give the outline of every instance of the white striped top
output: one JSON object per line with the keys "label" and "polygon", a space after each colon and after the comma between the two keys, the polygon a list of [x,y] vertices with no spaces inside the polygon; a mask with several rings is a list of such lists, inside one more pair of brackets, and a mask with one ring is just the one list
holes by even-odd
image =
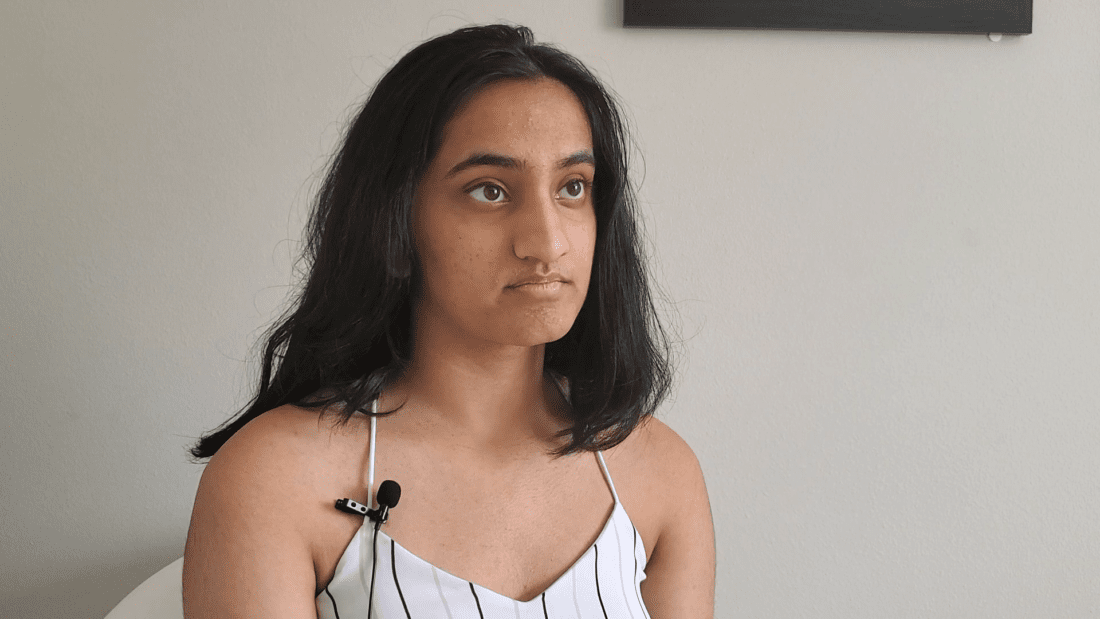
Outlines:
{"label": "white striped top", "polygon": [[[650,619],[639,590],[645,576],[646,555],[642,541],[619,500],[601,452],[595,454],[614,498],[613,510],[596,540],[574,564],[541,594],[528,601],[519,601],[444,571],[408,551],[382,531],[377,534],[378,561],[375,575],[373,617],[367,618],[373,551],[373,522],[366,518],[339,560],[333,579],[316,599],[319,619],[500,619]],[[369,503],[373,508],[375,419],[372,415],[368,477]]]}

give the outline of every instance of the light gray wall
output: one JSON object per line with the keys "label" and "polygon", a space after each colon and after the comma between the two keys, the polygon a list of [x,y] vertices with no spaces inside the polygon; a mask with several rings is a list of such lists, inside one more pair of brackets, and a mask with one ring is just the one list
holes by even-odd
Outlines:
{"label": "light gray wall", "polygon": [[837,32],[623,30],[617,2],[472,1],[298,3],[245,0],[234,2],[3,3],[0,7],[0,474],[0,616],[63,619],[101,616],[147,575],[181,554],[200,467],[186,462],[184,447],[245,402],[253,373],[247,351],[283,302],[309,197],[346,119],[381,72],[418,41],[470,22],[518,21],[588,61],[627,102],[644,162],[643,205],[659,276],[677,310],[684,342],[678,391],[660,415],[693,445],[706,471],[718,534],[718,617],[1079,617],[1100,614],[1100,240],[1100,4],[1089,0],[1036,1],[1034,35],[992,42],[984,36]]}

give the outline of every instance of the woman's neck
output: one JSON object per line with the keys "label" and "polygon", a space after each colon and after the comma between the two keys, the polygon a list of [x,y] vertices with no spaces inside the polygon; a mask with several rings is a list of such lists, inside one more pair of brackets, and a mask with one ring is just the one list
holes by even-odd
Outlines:
{"label": "woman's neck", "polygon": [[496,344],[460,342],[452,339],[423,337],[416,339],[411,363],[395,382],[384,390],[378,410],[391,410],[404,403],[401,414],[416,416],[418,424],[430,424],[432,434],[449,436],[451,440],[487,450],[505,450],[535,442],[552,444],[560,441],[554,436],[569,424],[565,417],[566,404],[553,380],[544,371],[544,344],[528,347]]}

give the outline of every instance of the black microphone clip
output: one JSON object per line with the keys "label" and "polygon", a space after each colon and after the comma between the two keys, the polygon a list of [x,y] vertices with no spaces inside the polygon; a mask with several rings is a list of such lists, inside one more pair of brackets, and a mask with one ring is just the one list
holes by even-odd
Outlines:
{"label": "black microphone clip", "polygon": [[386,480],[380,485],[377,498],[379,505],[378,509],[370,509],[364,505],[348,498],[343,498],[336,501],[334,506],[339,510],[351,514],[365,516],[380,525],[388,520],[389,509],[397,505],[400,498],[401,490],[399,485],[391,480]]}
{"label": "black microphone clip", "polygon": [[368,515],[370,511],[366,506],[348,498],[343,498],[336,501],[335,506],[337,509],[343,512],[355,515]]}
{"label": "black microphone clip", "polygon": [[390,506],[386,505],[381,505],[376,509],[367,510],[366,515],[369,518],[373,521],[379,524],[385,523],[388,519],[388,515]]}

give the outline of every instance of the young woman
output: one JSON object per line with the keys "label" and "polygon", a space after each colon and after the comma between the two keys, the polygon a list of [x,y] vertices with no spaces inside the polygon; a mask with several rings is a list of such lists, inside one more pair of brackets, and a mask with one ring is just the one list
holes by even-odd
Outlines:
{"label": "young woman", "polygon": [[[634,221],[634,200],[627,176],[622,122],[611,97],[579,60],[550,46],[535,44],[526,28],[490,26],[463,29],[421,44],[384,75],[351,127],[321,190],[309,229],[309,277],[296,304],[269,335],[258,395],[237,418],[199,441],[192,454],[209,459],[196,497],[184,562],[184,609],[189,619],[244,617],[700,618],[713,616],[714,574],[713,527],[702,473],[690,448],[652,414],[669,389],[668,345],[654,314]],[[400,483],[400,500],[383,524],[354,511],[356,504],[374,507],[383,479]]]}

